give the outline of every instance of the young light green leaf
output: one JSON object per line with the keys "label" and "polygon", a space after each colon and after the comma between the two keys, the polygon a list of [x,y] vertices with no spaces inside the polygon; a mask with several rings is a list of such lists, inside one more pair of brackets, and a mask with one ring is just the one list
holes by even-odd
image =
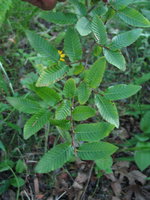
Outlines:
{"label": "young light green leaf", "polygon": [[78,65],[74,67],[74,72],[73,70],[74,75],[77,75],[82,73],[84,69],[84,66],[81,64]]}
{"label": "young light green leaf", "polygon": [[78,141],[87,141],[91,142],[98,141],[108,136],[110,133],[114,128],[114,126],[106,122],[101,122],[99,123],[82,124],[81,124],[76,127],[75,130],[76,136],[75,136]]}
{"label": "young light green leaf", "polygon": [[69,58],[71,62],[77,61],[82,59],[82,47],[80,41],[80,39],[77,32],[73,28],[69,28],[66,33],[64,43],[64,48],[65,52]]}
{"label": "young light green leaf", "polygon": [[27,167],[24,161],[22,160],[18,160],[16,164],[16,165],[15,169],[17,173],[23,173],[27,168]]}
{"label": "young light green leaf", "polygon": [[100,171],[101,170],[102,170],[106,172],[106,174],[108,174],[112,173],[112,169],[111,169],[113,162],[112,157],[111,156],[107,156],[107,157],[100,159],[99,159],[95,161],[96,165]]}
{"label": "young light green leaf", "polygon": [[64,65],[60,64],[62,65],[54,65],[50,67],[46,68],[48,69],[43,70],[36,84],[37,87],[40,87],[49,86],[54,83],[63,78],[63,77],[68,70],[68,66]]}
{"label": "young light green leaf", "polygon": [[115,66],[119,69],[123,71],[125,71],[126,67],[126,62],[124,57],[120,51],[112,51],[104,48],[103,50],[104,54],[105,57],[108,62],[109,63]]}
{"label": "young light green leaf", "polygon": [[96,95],[95,98],[95,103],[102,117],[108,122],[114,125],[118,128],[119,126],[119,118],[117,109],[115,104],[109,100],[105,98],[106,97],[100,95]]}
{"label": "young light green leaf", "polygon": [[102,57],[98,59],[91,67],[87,72],[85,79],[88,83],[91,88],[97,88],[100,84],[102,80],[106,67],[106,61],[104,57]]}
{"label": "young light green leaf", "polygon": [[116,36],[112,39],[112,44],[111,42],[110,48],[114,50],[120,49],[128,46],[135,42],[139,37],[141,35],[142,31],[142,29],[134,29],[130,31],[126,31],[125,33],[122,33]]}
{"label": "young light green leaf", "polygon": [[93,143],[88,143],[82,144],[78,150],[78,156],[83,160],[96,160],[104,158],[113,154],[117,149],[117,147],[109,143],[105,142],[95,142]]}
{"label": "young light green leaf", "polygon": [[64,164],[70,160],[73,155],[73,149],[71,145],[67,143],[63,143],[65,144],[61,144],[57,145],[46,153],[41,159],[37,165],[35,170],[36,170],[37,173],[47,173],[54,170],[59,168],[63,166]]}
{"label": "young light green leaf", "polygon": [[118,15],[120,18],[121,19],[128,24],[136,27],[150,27],[150,21],[147,19],[139,12],[133,8],[128,8],[130,7],[126,8],[122,10],[121,9],[118,13]]}
{"label": "young light green leaf", "polygon": [[96,15],[95,15],[92,21],[91,27],[92,31],[93,32],[97,43],[102,44],[100,45],[105,45],[107,41],[107,36],[106,29],[102,20]]}
{"label": "young light green leaf", "polygon": [[96,114],[96,111],[92,108],[88,106],[78,106],[73,110],[72,115],[74,120],[76,121],[80,121],[85,120],[92,117]]}
{"label": "young light green leaf", "polygon": [[61,25],[68,25],[75,24],[77,20],[77,18],[75,14],[71,13],[54,12],[53,12],[44,12],[39,16],[42,18],[49,22],[50,22]]}
{"label": "young light green leaf", "polygon": [[70,99],[74,97],[76,91],[76,87],[75,80],[72,78],[71,78],[67,80],[64,86],[64,88],[63,93],[65,97]]}
{"label": "young light green leaf", "polygon": [[112,86],[108,88],[104,94],[105,98],[109,99],[110,100],[118,100],[127,98],[137,93],[141,88],[141,86],[135,85],[128,85],[124,84],[120,84],[118,85]]}
{"label": "young light green leaf", "polygon": [[[142,148],[141,149],[141,150],[135,152],[134,158],[137,165],[141,171],[145,170],[146,168],[150,166],[150,143],[138,143],[136,147],[138,148]],[[147,150],[142,149],[143,148],[147,148]]]}
{"label": "young light green leaf", "polygon": [[89,20],[85,17],[83,17],[79,19],[76,25],[76,28],[80,35],[82,36],[86,36],[90,34],[91,33],[90,24]]}
{"label": "young light green leaf", "polygon": [[71,112],[71,105],[70,101],[66,100],[64,100],[58,107],[56,110],[55,114],[55,118],[58,120],[66,119],[67,116],[70,116]]}
{"label": "young light green leaf", "polygon": [[50,112],[45,110],[42,110],[32,116],[26,123],[24,127],[24,139],[28,139],[29,138],[36,133],[41,129],[42,129],[45,124],[49,121],[50,116]]}
{"label": "young light green leaf", "polygon": [[91,92],[91,90],[86,82],[81,82],[78,88],[78,100],[80,104],[85,104],[88,100],[90,96]]}
{"label": "young light green leaf", "polygon": [[31,31],[26,31],[26,34],[29,41],[32,47],[39,53],[44,56],[48,57],[50,60],[54,61],[58,61],[59,57],[59,55],[57,49],[52,46],[48,41],[41,37],[37,34]]}
{"label": "young light green leaf", "polygon": [[22,112],[26,113],[31,114],[35,113],[39,111],[40,107],[39,103],[37,103],[37,102],[24,97],[7,97],[7,100],[13,107],[21,112]]}
{"label": "young light green leaf", "polygon": [[145,113],[140,122],[140,126],[141,130],[145,133],[148,133],[149,135],[150,131],[150,111],[149,111],[145,112]]}
{"label": "young light green leaf", "polygon": [[53,89],[52,88],[44,87],[34,87],[33,89],[36,94],[47,103],[51,106],[53,106],[58,103],[61,99],[60,95]]}

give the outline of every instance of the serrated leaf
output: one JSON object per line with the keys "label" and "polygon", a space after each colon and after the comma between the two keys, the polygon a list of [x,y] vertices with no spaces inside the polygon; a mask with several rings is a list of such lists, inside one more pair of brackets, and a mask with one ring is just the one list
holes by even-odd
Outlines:
{"label": "serrated leaf", "polygon": [[102,20],[96,15],[95,15],[92,21],[91,28],[96,40],[96,42],[102,45],[105,45],[107,41],[107,36],[106,29]]}
{"label": "serrated leaf", "polygon": [[48,69],[43,70],[36,84],[37,87],[40,87],[49,86],[54,83],[58,81],[63,78],[65,74],[68,70],[68,66],[64,65],[53,65],[53,66],[46,68]]}
{"label": "serrated leaf", "polygon": [[82,124],[81,124],[76,127],[75,130],[76,135],[75,136],[78,141],[90,141],[88,142],[98,141],[108,136],[110,133],[114,128],[114,126],[106,122],[101,122],[99,123]]}
{"label": "serrated leaf", "polygon": [[59,57],[59,55],[57,49],[53,47],[50,43],[43,38],[41,37],[37,34],[31,31],[26,31],[26,34],[29,41],[31,45],[36,51],[42,55],[47,57],[51,60],[54,61],[58,61]]}
{"label": "serrated leaf", "polygon": [[64,43],[64,48],[65,52],[69,58],[71,62],[77,61],[82,59],[82,47],[80,41],[80,39],[77,32],[72,28],[69,28],[66,33]]}
{"label": "serrated leaf", "polygon": [[75,9],[75,14],[76,12],[77,16],[86,16],[87,15],[87,11],[86,7],[83,3],[77,2],[79,1],[70,0],[70,2],[74,5]]}
{"label": "serrated leaf", "polygon": [[64,88],[63,93],[65,97],[70,99],[74,97],[76,90],[76,86],[75,82],[73,78],[71,78],[67,80],[64,86]]}
{"label": "serrated leaf", "polygon": [[100,84],[102,80],[106,67],[106,61],[104,57],[102,57],[98,59],[91,67],[87,72],[85,79],[88,83],[91,88],[97,88]]}
{"label": "serrated leaf", "polygon": [[107,156],[109,156],[113,154],[117,149],[117,147],[109,143],[105,142],[95,142],[93,143],[88,143],[82,144],[78,150],[78,156],[83,160],[96,160],[104,158]]}
{"label": "serrated leaf", "polygon": [[150,133],[150,111],[149,111],[145,112],[145,113],[140,122],[140,126],[141,130],[145,133]]}
{"label": "serrated leaf", "polygon": [[56,110],[55,114],[55,118],[58,120],[66,119],[67,116],[70,116],[71,112],[71,105],[70,101],[64,100],[66,101],[64,101],[60,104]]}
{"label": "serrated leaf", "polygon": [[106,59],[108,62],[109,63],[115,66],[119,69],[123,71],[126,69],[126,62],[124,57],[120,51],[112,51],[107,49],[103,49],[104,55]]}
{"label": "serrated leaf", "polygon": [[61,97],[60,96],[54,89],[46,87],[40,87],[42,88],[38,87],[34,87],[33,89],[36,94],[47,103],[51,106],[53,106],[61,100]]}
{"label": "serrated leaf", "polygon": [[106,172],[106,174],[108,174],[112,173],[112,169],[111,169],[113,162],[112,157],[108,156],[106,157],[95,161],[96,165],[100,171],[101,170],[102,170]]}
{"label": "serrated leaf", "polygon": [[71,144],[72,142],[72,137],[69,131],[70,128],[71,129],[71,125],[70,127],[68,130],[67,130],[63,128],[61,128],[57,126],[57,128],[56,126],[57,130],[61,136],[64,140],[65,141]]}
{"label": "serrated leaf", "polygon": [[41,159],[37,165],[35,170],[36,170],[37,173],[47,173],[54,170],[59,168],[63,166],[66,162],[70,160],[73,155],[73,149],[71,145],[67,143],[63,143],[65,144],[61,144],[57,145],[46,153]]}
{"label": "serrated leaf", "polygon": [[[134,158],[137,165],[141,171],[145,170],[146,168],[150,166],[150,143],[138,143],[136,147],[139,148],[141,148],[141,150],[135,152]],[[147,148],[147,150],[145,150],[143,149],[142,151],[142,148]]]}
{"label": "serrated leaf", "polygon": [[77,20],[77,18],[75,14],[71,13],[54,12],[53,12],[44,12],[39,16],[42,18],[49,22],[50,22],[61,25],[68,25],[75,24]]}
{"label": "serrated leaf", "polygon": [[64,119],[60,120],[54,119],[50,119],[50,123],[55,126],[57,126],[63,129],[68,130],[70,129],[71,125],[69,120]]}
{"label": "serrated leaf", "polygon": [[86,82],[81,82],[78,88],[78,100],[80,104],[85,104],[88,100],[90,96],[91,92],[91,90]]}
{"label": "serrated leaf", "polygon": [[45,110],[41,110],[43,111],[40,111],[32,116],[26,123],[24,127],[24,139],[27,139],[36,133],[41,129],[42,129],[45,124],[49,121],[50,116],[50,112]]}
{"label": "serrated leaf", "polygon": [[134,3],[135,0],[116,0],[111,4],[115,7],[114,8],[119,10],[123,9],[129,5],[133,3]]}
{"label": "serrated leaf", "polygon": [[90,24],[89,20],[85,17],[83,17],[79,19],[75,27],[76,27],[76,28],[81,36],[86,36],[90,34],[91,33]]}
{"label": "serrated leaf", "polygon": [[111,42],[110,48],[114,50],[120,49],[128,46],[135,42],[139,37],[141,35],[142,31],[142,29],[133,29],[135,30],[127,31],[124,33],[122,33],[116,36],[112,39],[112,44]]}
{"label": "serrated leaf", "polygon": [[103,17],[104,17],[105,14],[107,14],[108,9],[107,5],[102,3],[103,2],[99,2],[95,7],[95,8],[90,11],[90,15],[94,16],[97,15]]}
{"label": "serrated leaf", "polygon": [[102,117],[108,122],[114,125],[118,128],[119,126],[119,118],[117,109],[115,104],[109,100],[107,100],[104,96],[98,95],[96,95],[95,98],[95,103]]}
{"label": "serrated leaf", "polygon": [[40,107],[40,105],[35,101],[33,101],[27,98],[23,97],[7,97],[7,100],[13,107],[21,112],[32,114],[38,112]]}
{"label": "serrated leaf", "polygon": [[92,108],[88,106],[78,106],[73,110],[72,115],[74,120],[76,121],[80,121],[85,120],[92,117],[96,114],[96,111]]}
{"label": "serrated leaf", "polygon": [[112,86],[108,88],[104,94],[105,98],[109,99],[110,100],[118,100],[127,98],[137,93],[141,88],[141,86],[135,85],[128,85],[124,84],[120,84],[118,85]]}
{"label": "serrated leaf", "polygon": [[120,18],[121,19],[128,24],[136,27],[150,27],[150,21],[147,19],[139,12],[133,8],[128,8],[130,7],[126,8],[118,12],[118,15]]}

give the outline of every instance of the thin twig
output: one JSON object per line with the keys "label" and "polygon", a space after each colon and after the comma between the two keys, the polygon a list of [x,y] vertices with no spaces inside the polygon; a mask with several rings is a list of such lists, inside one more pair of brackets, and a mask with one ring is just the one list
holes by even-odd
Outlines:
{"label": "thin twig", "polygon": [[87,68],[88,64],[88,62],[91,56],[91,52],[93,51],[93,46],[94,48],[95,40],[91,45],[90,51],[89,52],[87,56],[87,58],[85,62],[85,68]]}
{"label": "thin twig", "polygon": [[20,190],[19,182],[17,177],[14,171],[10,166],[9,168],[13,175],[16,181],[17,185],[17,193],[16,200],[19,200]]}
{"label": "thin twig", "polygon": [[68,192],[66,191],[63,193],[57,198],[55,199],[58,200],[62,198],[60,197],[62,197]]}
{"label": "thin twig", "polygon": [[26,196],[28,200],[31,200],[29,196],[25,190],[23,192]]}
{"label": "thin twig", "polygon": [[47,123],[45,127],[45,154],[47,152],[48,148],[48,139],[50,127],[50,123]]}
{"label": "thin twig", "polygon": [[83,192],[81,197],[80,200],[83,200],[85,196],[89,183],[92,175],[92,173],[94,166],[94,161],[91,166],[91,168],[89,172],[88,180]]}

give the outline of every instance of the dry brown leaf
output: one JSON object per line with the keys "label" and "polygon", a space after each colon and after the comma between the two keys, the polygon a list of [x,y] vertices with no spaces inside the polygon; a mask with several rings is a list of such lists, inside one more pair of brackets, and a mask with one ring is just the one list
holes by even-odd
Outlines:
{"label": "dry brown leaf", "polygon": [[135,200],[148,200],[144,195],[142,192],[142,190],[140,186],[136,185],[132,185],[129,189],[125,196],[124,200],[131,200],[133,195],[135,196]]}
{"label": "dry brown leaf", "polygon": [[113,173],[109,174],[104,175],[113,182],[117,181],[117,180]]}
{"label": "dry brown leaf", "polygon": [[83,189],[83,183],[85,183],[86,182],[88,178],[87,174],[83,173],[84,172],[79,172],[73,184],[73,187],[76,189],[81,189],[79,190]]}
{"label": "dry brown leaf", "polygon": [[126,129],[122,127],[120,129],[116,130],[113,131],[114,140],[117,136],[118,137],[121,139],[125,139],[129,138],[129,135]]}
{"label": "dry brown leaf", "polygon": [[86,182],[86,181],[88,178],[87,174],[79,172],[75,180],[77,182],[81,184],[82,183]]}
{"label": "dry brown leaf", "polygon": [[35,195],[38,195],[39,193],[39,181],[37,177],[35,177],[34,180],[34,187]]}
{"label": "dry brown leaf", "polygon": [[116,181],[116,182],[111,183],[111,186],[115,195],[118,197],[121,195],[122,188],[120,183],[118,182],[120,181]]}
{"label": "dry brown leaf", "polygon": [[120,198],[116,197],[112,197],[112,200],[122,200]]}
{"label": "dry brown leaf", "polygon": [[128,161],[118,161],[120,162],[116,162],[113,166],[114,169],[120,169],[125,168],[129,168],[130,164]]}
{"label": "dry brown leaf", "polygon": [[143,185],[147,182],[146,181],[147,176],[144,175],[144,174],[137,170],[132,170],[134,171],[129,172],[127,176],[131,185],[135,184],[135,180],[139,182]]}
{"label": "dry brown leaf", "polygon": [[44,196],[43,194],[39,194],[37,195],[36,196],[36,200],[41,200],[45,197]]}

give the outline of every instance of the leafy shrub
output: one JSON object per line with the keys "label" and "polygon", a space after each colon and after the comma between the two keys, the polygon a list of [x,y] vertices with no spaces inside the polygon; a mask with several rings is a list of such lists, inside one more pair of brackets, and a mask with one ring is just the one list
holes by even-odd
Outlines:
{"label": "leafy shrub", "polygon": [[[31,115],[24,127],[24,139],[28,139],[39,131],[47,124],[56,127],[62,139],[63,144],[57,144],[44,155],[36,166],[36,172],[41,173],[46,173],[61,167],[67,162],[77,158],[84,160],[93,160],[99,168],[107,172],[111,172],[112,159],[111,155],[117,151],[117,146],[106,141],[107,138],[115,127],[119,128],[119,115],[115,101],[127,98],[137,93],[142,87],[138,85],[120,83],[122,84],[114,84],[107,88],[100,87],[105,73],[107,73],[107,64],[109,64],[124,72],[126,69],[126,61],[124,56],[122,50],[136,41],[141,35],[143,30],[140,28],[146,28],[150,27],[150,22],[138,10],[134,8],[139,1],[133,1],[113,0],[108,3],[107,1],[101,2],[94,1],[92,8],[87,8],[85,1],[77,1],[71,0],[68,2],[71,6],[70,12],[66,11],[62,12],[58,11],[40,13],[40,17],[49,22],[60,26],[65,31],[65,35],[62,35],[63,45],[57,45],[60,35],[58,34],[53,44],[36,33],[26,29],[26,35],[32,47],[37,51],[39,62],[36,66],[38,75],[26,82],[26,86],[30,91],[27,95],[16,97],[8,97],[7,100],[13,107],[20,111]],[[118,19],[124,23],[130,28],[126,31],[122,30],[117,34],[114,37],[110,36],[109,27],[110,20],[117,22]],[[86,45],[90,40],[93,44]],[[101,163],[106,163],[106,169]]]}

